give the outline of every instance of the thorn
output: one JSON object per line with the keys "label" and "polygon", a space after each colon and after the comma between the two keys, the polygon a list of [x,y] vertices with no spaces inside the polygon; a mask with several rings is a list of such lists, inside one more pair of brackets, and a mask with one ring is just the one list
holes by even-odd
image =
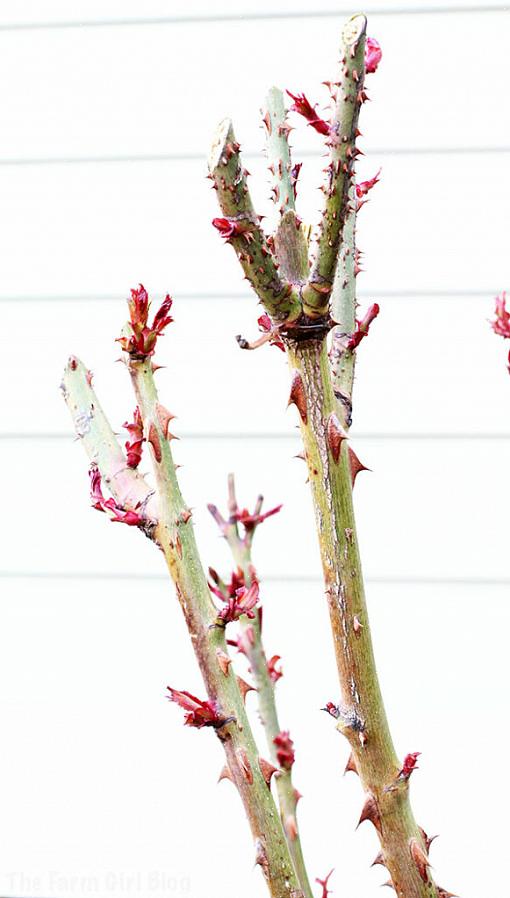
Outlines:
{"label": "thorn", "polygon": [[152,362],[151,365],[151,369],[153,374],[157,372],[158,370],[163,369],[167,366],[157,364],[154,362]]}
{"label": "thorn", "polygon": [[156,408],[157,417],[162,431],[165,438],[170,439],[175,438],[168,431],[170,421],[176,417],[170,412],[161,404],[157,403]]}
{"label": "thorn", "polygon": [[301,419],[305,425],[307,423],[307,406],[305,393],[302,379],[300,374],[298,371],[294,371],[291,386],[288,405],[295,404],[299,412]]}
{"label": "thorn", "polygon": [[347,772],[353,772],[357,774],[358,774],[357,768],[355,762],[354,756],[352,752],[351,752],[348,759],[344,772],[344,776]]}
{"label": "thorn", "polygon": [[221,771],[217,781],[218,783],[225,779],[230,780],[233,784],[234,782],[230,769],[227,764],[225,764]]}
{"label": "thorn", "polygon": [[427,854],[429,853],[430,847],[433,841],[439,837],[436,835],[429,837],[422,827],[418,827],[419,830],[425,844],[426,848]]}
{"label": "thorn", "polygon": [[306,461],[306,457],[304,451],[300,452],[293,456],[293,457],[297,459],[302,459],[300,460]]}
{"label": "thorn", "polygon": [[378,865],[386,866],[385,865],[384,856],[381,850],[377,855],[372,864],[371,863],[371,867]]}
{"label": "thorn", "polygon": [[243,699],[243,703],[245,703],[247,693],[251,691],[257,691],[255,687],[246,682],[242,677],[238,676],[236,678]]}
{"label": "thorn", "polygon": [[357,476],[361,471],[368,471],[372,470],[362,464],[355,453],[349,445],[349,455],[351,475],[351,480],[352,486],[354,486]]}
{"label": "thorn", "polygon": [[427,855],[416,839],[412,838],[410,841],[409,845],[411,856],[421,878],[425,884],[429,881],[428,869],[430,865]]}
{"label": "thorn", "polygon": [[290,815],[285,818],[284,823],[284,827],[288,838],[293,842],[297,838],[298,832],[296,819],[294,815]]}
{"label": "thorn", "polygon": [[148,441],[152,446],[154,453],[155,458],[157,463],[160,463],[162,458],[161,447],[157,430],[153,422],[151,422],[149,430]]}
{"label": "thorn", "polygon": [[218,663],[224,675],[228,676],[229,671],[229,667],[231,663],[231,660],[228,655],[222,650],[218,648],[216,651],[216,655],[218,660]]}
{"label": "thorn", "polygon": [[251,785],[253,782],[253,774],[251,766],[245,748],[239,748],[236,752],[236,756],[243,775],[246,781]]}
{"label": "thorn", "polygon": [[262,120],[267,130],[268,135],[272,135],[272,124],[270,116],[268,110],[263,117]]}
{"label": "thorn", "polygon": [[353,619],[353,628],[356,635],[358,635],[363,627],[358,617],[358,616],[355,615]]}
{"label": "thorn", "polygon": [[264,844],[261,838],[257,838],[255,844],[256,850],[255,861],[255,865],[260,865],[262,869],[264,875],[267,880],[269,873],[269,864],[266,849]]}
{"label": "thorn", "polygon": [[296,805],[298,804],[299,800],[303,797],[301,793],[296,789],[294,789],[294,792],[293,792]]}
{"label": "thorn", "polygon": [[458,896],[454,893],[452,893],[446,890],[439,886],[437,886],[438,898],[458,898]]}
{"label": "thorn", "polygon": [[343,429],[335,413],[331,413],[328,419],[327,426],[327,441],[334,461],[337,465],[339,460],[343,441],[347,438],[347,435]]}
{"label": "thorn", "polygon": [[192,511],[189,509],[185,509],[180,513],[179,520],[181,522],[184,524],[188,523],[192,516]]}
{"label": "thorn", "polygon": [[380,833],[381,831],[381,822],[378,807],[374,796],[370,793],[368,793],[361,815],[356,828],[358,828],[363,821],[369,820]]}
{"label": "thorn", "polygon": [[277,772],[277,768],[270,762],[266,760],[259,756],[259,768],[266,783],[270,788],[271,780],[272,776]]}
{"label": "thorn", "polygon": [[394,889],[395,889],[395,887],[391,879],[381,884],[381,887],[390,887]]}

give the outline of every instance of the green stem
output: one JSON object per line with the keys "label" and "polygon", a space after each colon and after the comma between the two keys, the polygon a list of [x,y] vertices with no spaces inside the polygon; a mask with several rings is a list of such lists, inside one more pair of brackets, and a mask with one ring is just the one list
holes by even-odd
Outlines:
{"label": "green stem", "polygon": [[246,172],[242,166],[239,147],[230,120],[226,119],[218,127],[209,158],[209,169],[222,213],[231,225],[238,227],[243,232],[228,238],[235,250],[246,277],[264,304],[269,314],[277,321],[291,321],[299,316],[301,306],[297,292],[280,277],[274,257],[263,232],[253,206],[246,179]]}
{"label": "green stem", "polygon": [[[281,730],[276,703],[275,686],[269,674],[267,658],[263,644],[260,624],[258,618],[250,620],[245,616],[240,619],[240,626],[245,631],[250,627],[253,634],[253,640],[246,640],[246,652],[257,691],[259,716],[264,729],[271,762],[278,767],[277,749],[274,740]],[[275,777],[282,822],[295,869],[305,898],[314,898],[306,869],[297,822],[297,804],[300,796],[293,783],[292,771],[281,768]],[[235,563],[243,572],[246,584],[250,585],[252,568],[252,551],[253,531],[241,540],[236,523],[227,522],[222,531],[229,546]],[[237,506],[233,476],[229,476],[230,511],[233,503]]]}
{"label": "green stem", "polygon": [[348,430],[352,420],[352,399],[356,351],[346,348],[349,336],[354,333],[356,326],[356,244],[355,240],[356,226],[356,189],[354,179],[349,189],[348,202],[348,211],[345,219],[338,263],[331,296],[331,317],[337,324],[332,331],[330,358],[333,387],[338,403],[339,416],[344,429]]}
{"label": "green stem", "polygon": [[339,247],[346,216],[349,208],[348,193],[354,177],[354,162],[357,150],[355,145],[359,112],[363,98],[364,62],[366,19],[364,15],[356,15],[347,21],[342,33],[342,54],[336,103],[329,140],[330,150],[330,161],[327,169],[328,179],[324,189],[325,199],[315,257],[307,284],[302,292],[304,311],[312,317],[319,317],[328,313],[330,296],[337,266]]}
{"label": "green stem", "polygon": [[298,378],[300,392],[299,403],[301,430],[315,510],[325,585],[342,696],[338,727],[350,743],[357,772],[370,801],[370,817],[378,829],[384,863],[389,871],[393,885],[399,898],[437,898],[436,888],[428,874],[426,883],[422,879],[411,853],[414,842],[425,849],[422,835],[414,820],[409,801],[408,781],[399,782],[400,765],[391,738],[376,671],[366,604],[352,500],[351,473],[347,440],[334,444],[328,424],[337,410],[332,384],[325,340],[293,341],[287,339],[286,343],[294,384]]}
{"label": "green stem", "polygon": [[[215,730],[226,754],[228,775],[237,787],[249,821],[256,847],[256,861],[261,867],[272,898],[303,898],[274,800],[260,766],[258,751],[245,710],[242,695],[228,655],[224,629],[215,625],[217,616],[197,549],[190,512],[181,496],[166,430],[164,409],[159,405],[150,358],[143,360],[130,359],[128,365],[147,438],[150,442],[159,499],[159,515],[150,532],[150,536],[163,552],[183,611],[209,699],[214,702],[227,723]],[[77,426],[86,432],[82,440],[89,457],[94,461],[116,500],[122,502],[125,497],[124,480],[119,476],[123,453],[95,398],[92,407],[83,405],[83,397],[90,399],[85,366],[75,364],[77,360],[71,358],[64,376],[64,389],[66,401]],[[81,419],[76,423],[76,408],[90,415],[89,425]],[[139,475],[129,474],[130,479],[138,483]]]}
{"label": "green stem", "polygon": [[283,94],[279,88],[274,87],[269,90],[266,100],[267,110],[264,120],[266,131],[266,145],[269,168],[273,183],[273,200],[282,215],[289,210],[295,211],[295,191],[292,179],[292,167],[288,136],[288,129]]}

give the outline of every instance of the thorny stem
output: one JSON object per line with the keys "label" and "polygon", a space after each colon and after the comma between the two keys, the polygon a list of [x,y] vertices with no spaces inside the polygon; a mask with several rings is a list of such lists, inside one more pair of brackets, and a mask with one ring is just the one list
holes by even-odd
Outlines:
{"label": "thorny stem", "polygon": [[276,262],[260,225],[251,200],[246,180],[247,174],[241,165],[240,148],[236,140],[231,122],[227,118],[218,127],[209,158],[210,177],[217,192],[218,201],[223,214],[227,220],[243,229],[244,233],[229,238],[237,254],[246,277],[264,303],[270,315],[279,321],[295,319],[299,315],[300,309],[299,297],[292,287],[280,278]]}
{"label": "thorny stem", "polygon": [[315,255],[307,285],[302,291],[304,311],[312,317],[318,317],[327,313],[336,269],[341,236],[349,206],[347,201],[349,190],[354,178],[354,162],[357,151],[355,143],[360,106],[363,100],[364,62],[366,19],[364,15],[356,15],[347,21],[342,34],[341,67],[334,114],[329,138],[330,154],[327,183],[325,187],[325,200]]}
{"label": "thorny stem", "polygon": [[[279,766],[274,739],[281,731],[276,702],[275,688],[268,671],[268,664],[262,638],[260,618],[250,620],[244,616],[240,620],[240,626],[245,632],[249,627],[253,634],[252,640],[245,641],[248,660],[257,691],[259,716],[265,732],[271,762],[277,767]],[[276,785],[282,822],[295,869],[305,898],[314,898],[306,869],[297,822],[297,804],[300,796],[293,784],[292,771],[281,768],[275,776]],[[237,524],[231,513],[237,509],[234,478],[232,473],[229,477],[229,504],[230,520],[220,522],[218,513],[214,506],[210,507],[230,548],[234,562],[243,572],[246,584],[250,585],[252,573],[252,545],[255,529],[241,538]],[[262,504],[262,498],[260,495],[255,513],[260,511]]]}
{"label": "thorny stem", "polygon": [[[228,773],[238,789],[250,824],[256,847],[256,861],[261,867],[272,898],[303,898],[300,889],[276,806],[260,767],[258,751],[247,717],[241,692],[227,652],[224,629],[214,625],[217,615],[198,553],[190,513],[181,495],[166,431],[165,411],[158,402],[150,358],[142,360],[130,359],[128,365],[147,437],[152,448],[153,463],[159,499],[159,516],[150,536],[163,552],[179,598],[209,698],[215,702],[226,724],[215,730],[225,750]],[[86,367],[71,358],[64,376],[65,397],[77,426],[86,431],[82,439],[89,458],[96,462],[115,499],[120,503],[126,496],[124,485],[118,475],[122,451],[97,402],[86,387]],[[88,429],[81,423],[76,423],[76,408],[89,417]]]}
{"label": "thorny stem", "polygon": [[355,332],[356,322],[355,314],[357,305],[356,298],[356,190],[354,180],[349,189],[348,208],[344,225],[338,263],[331,296],[331,317],[337,324],[332,331],[331,339],[330,358],[333,387],[338,403],[339,416],[345,430],[350,429],[352,418],[352,398],[356,350],[347,348],[348,337]]}
{"label": "thorny stem", "polygon": [[426,850],[422,834],[414,820],[408,797],[408,782],[398,782],[400,766],[391,738],[377,676],[368,619],[352,501],[351,472],[347,440],[341,440],[339,458],[336,462],[328,433],[328,423],[337,410],[331,379],[325,339],[297,342],[286,339],[286,346],[291,370],[299,379],[301,394],[299,398],[300,424],[315,511],[325,585],[342,696],[341,712],[338,727],[348,740],[361,783],[371,803],[370,817],[379,833],[384,864],[390,873],[392,883],[399,898],[436,898],[437,891],[428,873],[427,882],[422,880],[411,852],[414,841]]}
{"label": "thorny stem", "polygon": [[295,186],[292,175],[292,166],[288,138],[288,129],[283,94],[280,89],[274,87],[269,90],[266,100],[267,109],[263,119],[266,130],[266,145],[269,168],[272,175],[273,185],[272,190],[274,202],[282,215],[289,210],[295,210]]}

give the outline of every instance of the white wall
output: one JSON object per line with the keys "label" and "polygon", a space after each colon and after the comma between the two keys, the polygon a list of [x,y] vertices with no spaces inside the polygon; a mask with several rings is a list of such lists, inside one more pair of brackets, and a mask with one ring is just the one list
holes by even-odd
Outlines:
{"label": "white wall", "polygon": [[[278,350],[241,354],[232,335],[255,333],[258,310],[239,275],[235,258],[209,224],[216,211],[204,164],[214,124],[227,113],[233,116],[260,210],[268,212],[259,109],[272,83],[326,99],[319,82],[334,75],[340,20],[336,4],[280,1],[276,9],[269,0],[228,2],[83,2],[3,2],[0,8],[0,164],[1,314],[0,447],[3,470],[0,687],[0,894],[30,898],[98,895],[254,898],[265,893],[237,797],[227,782],[215,786],[222,755],[211,734],[187,730],[164,698],[165,684],[202,691],[179,610],[154,547],[126,528],[114,528],[89,508],[85,457],[74,441],[57,385],[68,353],[77,352],[94,369],[97,391],[119,428],[134,404],[113,342],[125,314],[124,297],[141,279],[156,297],[172,292],[176,319],[159,349],[161,391],[168,406],[179,415],[177,456],[206,562],[226,569],[228,556],[204,510],[206,501],[223,502],[226,472],[237,471],[241,496],[251,503],[259,489],[285,509],[258,534],[256,559],[263,578],[268,650],[283,655],[285,678],[278,684],[284,723],[295,737],[302,831],[313,877],[335,867],[335,895],[376,896],[385,871],[368,867],[378,848],[370,828],[354,831],[363,798],[355,778],[340,778],[348,750],[318,707],[337,695],[308,492],[300,464],[293,412],[285,412],[288,374]],[[489,332],[494,294],[508,284],[509,139],[508,6],[435,2],[435,14],[387,0],[370,18],[369,32],[380,40],[385,55],[363,112],[360,179],[383,167],[383,179],[360,216],[359,237],[367,271],[360,279],[361,304],[377,298],[382,312],[359,353],[353,444],[373,472],[359,477],[356,500],[379,666],[399,752],[423,751],[412,794],[421,825],[441,835],[431,853],[438,882],[465,897],[506,893],[508,710],[508,495],[509,387],[504,344]],[[318,213],[319,137],[303,127],[292,134],[296,161],[305,153],[299,211],[309,221]]]}

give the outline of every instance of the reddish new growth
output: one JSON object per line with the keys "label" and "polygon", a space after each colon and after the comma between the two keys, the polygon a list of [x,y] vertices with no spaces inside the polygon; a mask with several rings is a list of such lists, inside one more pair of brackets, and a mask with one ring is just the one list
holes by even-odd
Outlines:
{"label": "reddish new growth", "polygon": [[241,221],[225,218],[214,218],[212,221],[213,226],[217,229],[221,236],[228,241],[233,238],[238,237],[244,237],[248,244],[253,240],[253,224],[245,219]]}
{"label": "reddish new growth", "polygon": [[322,891],[321,898],[327,898],[328,894],[333,892],[327,888],[329,880],[333,872],[333,868],[327,875],[323,881],[317,877],[315,881],[322,887]]}
{"label": "reddish new growth", "polygon": [[126,441],[125,446],[127,458],[127,463],[130,468],[136,469],[140,463],[142,455],[142,451],[144,439],[143,434],[143,424],[139,408],[137,406],[134,412],[133,422],[126,422],[122,425],[129,433],[131,441]]}
{"label": "reddish new growth", "polygon": [[235,639],[227,639],[227,644],[233,647],[236,647],[239,653],[243,654],[247,657],[249,657],[249,653],[255,644],[255,634],[252,626],[246,626]]}
{"label": "reddish new growth", "polygon": [[[273,332],[274,327],[268,314],[265,313],[259,317],[257,321],[259,328],[262,332],[267,334]],[[275,334],[269,341],[270,344],[276,346],[280,349],[285,352],[285,348],[283,343],[279,337]]]}
{"label": "reddish new growth", "polygon": [[340,711],[339,707],[332,702],[328,702],[325,707],[321,709],[327,712],[331,716],[337,720],[340,716]]}
{"label": "reddish new growth", "polygon": [[371,323],[378,316],[380,309],[379,304],[375,303],[370,306],[365,315],[361,320],[356,320],[356,330],[349,338],[346,345],[346,349],[353,351],[358,347],[364,337],[368,335]]}
{"label": "reddish new growth", "polygon": [[96,509],[108,514],[113,522],[121,522],[131,526],[139,526],[144,524],[144,519],[134,510],[125,509],[118,505],[113,497],[107,500],[104,498],[101,487],[101,475],[96,464],[93,463],[89,470],[92,506]]}
{"label": "reddish new growth", "polygon": [[247,532],[252,532],[256,527],[267,519],[280,511],[283,505],[281,504],[264,513],[256,512],[251,513],[246,509],[236,509],[231,516],[230,521],[232,523],[241,523]]}
{"label": "reddish new growth", "polygon": [[399,773],[398,777],[401,779],[408,780],[415,769],[417,769],[417,760],[421,753],[422,752],[414,752],[406,755],[404,759],[403,766]]}
{"label": "reddish new growth", "polygon": [[374,73],[377,69],[382,57],[382,50],[377,40],[367,36],[365,46],[365,68],[366,74]]}
{"label": "reddish new growth", "polygon": [[374,177],[356,184],[356,196],[357,198],[356,209],[358,212],[367,201],[366,197],[368,193],[379,181],[381,170],[380,168]]}
{"label": "reddish new growth", "polygon": [[276,754],[278,763],[282,769],[290,771],[295,761],[295,754],[293,745],[293,741],[290,737],[289,731],[281,731],[274,737],[273,742],[277,749]]}
{"label": "reddish new growth", "polygon": [[330,124],[316,115],[315,106],[312,106],[304,94],[293,95],[288,89],[286,92],[294,102],[290,109],[296,112],[306,118],[310,126],[319,133],[326,136],[330,133]]}
{"label": "reddish new growth", "polygon": [[234,595],[230,596],[221,596],[226,606],[220,610],[217,620],[218,625],[224,626],[228,623],[239,620],[240,617],[244,615],[251,619],[255,618],[255,608],[259,599],[259,585],[255,579],[248,588],[243,586],[235,591]]}
{"label": "reddish new growth", "polygon": [[209,567],[209,573],[210,577],[213,582],[208,584],[211,591],[219,598],[223,601],[225,601],[236,596],[237,591],[245,586],[245,580],[243,570],[239,567],[231,573],[230,583],[224,582],[214,568]]}
{"label": "reddish new growth", "polygon": [[130,321],[127,326],[132,334],[117,338],[123,350],[129,353],[133,358],[140,359],[153,355],[158,337],[162,335],[165,327],[174,320],[169,313],[173,302],[168,293],[153,319],[152,325],[147,324],[150,304],[147,292],[141,283],[138,289],[131,289],[131,298],[128,302]]}
{"label": "reddish new growth", "polygon": [[221,717],[214,702],[208,701],[203,701],[186,691],[179,691],[167,686],[170,695],[166,697],[177,704],[186,711],[184,724],[191,727],[200,728],[209,726],[218,728],[224,725],[228,719]]}
{"label": "reddish new growth", "polygon": [[[496,334],[506,339],[510,339],[510,312],[507,311],[506,306],[506,293],[504,290],[501,295],[496,297],[495,304],[495,317],[494,321],[490,322],[493,330]],[[509,350],[508,359],[508,369],[510,373],[510,352]]]}
{"label": "reddish new growth", "polygon": [[281,660],[281,656],[277,655],[273,655],[267,662],[267,670],[270,678],[273,684],[274,684],[283,676],[283,672],[281,666],[277,667],[278,662]]}

